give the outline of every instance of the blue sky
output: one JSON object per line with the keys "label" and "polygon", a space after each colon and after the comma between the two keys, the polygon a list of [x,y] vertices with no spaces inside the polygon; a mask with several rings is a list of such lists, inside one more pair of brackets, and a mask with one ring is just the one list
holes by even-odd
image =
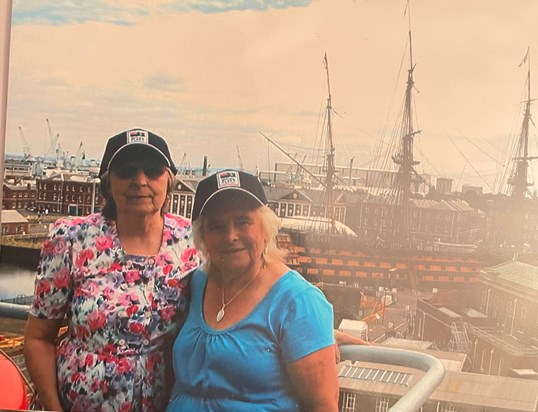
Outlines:
{"label": "blue sky", "polygon": [[298,7],[305,7],[312,2],[308,0],[291,0],[287,1],[277,0],[269,1],[255,0],[220,0],[206,1],[202,0],[186,1],[124,1],[88,0],[84,1],[60,0],[49,2],[37,0],[14,0],[13,24],[41,24],[46,25],[81,24],[89,22],[102,22],[120,25],[130,25],[149,15],[154,10],[167,13],[176,13],[181,14],[193,12],[200,12],[206,14],[224,13],[232,11],[266,11],[270,9],[284,9]]}
{"label": "blue sky", "polygon": [[[185,1],[147,0],[14,0],[12,29],[6,152],[22,152],[21,126],[35,156],[43,153],[50,142],[45,118],[50,120],[52,132],[60,134],[62,150],[74,154],[82,140],[88,157],[99,159],[107,137],[132,127],[146,127],[168,138],[176,161],[200,166],[205,155],[215,167],[238,167],[237,147],[247,169],[267,169],[283,157],[269,148],[259,132],[269,135],[301,160],[307,148],[319,144],[327,95],[327,81],[322,57],[328,53],[334,114],[333,129],[337,163],[368,167],[378,163],[376,148],[380,145],[387,153],[403,98],[407,61],[408,15],[404,16],[405,0]],[[532,61],[538,48],[537,1],[521,0],[515,3],[498,0],[413,0],[411,9],[415,70],[415,107],[417,127],[423,131],[416,138],[415,155],[421,162],[418,171],[455,179],[460,184],[480,184],[492,188],[506,160],[507,147],[519,131],[527,68],[518,66],[529,45]],[[530,137],[536,146],[536,132],[533,126]]]}

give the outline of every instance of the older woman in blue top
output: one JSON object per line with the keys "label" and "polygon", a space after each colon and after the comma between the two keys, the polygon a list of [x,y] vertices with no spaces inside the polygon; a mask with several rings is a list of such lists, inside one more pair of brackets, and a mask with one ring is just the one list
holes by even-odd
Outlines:
{"label": "older woman in blue top", "polygon": [[175,342],[173,353],[176,381],[167,411],[298,411],[302,409],[327,412],[338,410],[338,382],[335,361],[332,307],[320,291],[284,264],[275,242],[280,220],[266,205],[267,201],[261,184],[255,176],[235,170],[225,170],[202,180],[197,189],[193,213],[195,245],[205,258],[205,264],[194,272],[192,279],[192,294],[189,315]]}

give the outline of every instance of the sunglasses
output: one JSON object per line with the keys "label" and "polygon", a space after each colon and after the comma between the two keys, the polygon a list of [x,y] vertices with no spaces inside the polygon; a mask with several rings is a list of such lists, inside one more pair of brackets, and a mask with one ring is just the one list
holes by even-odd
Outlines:
{"label": "sunglasses", "polygon": [[146,177],[150,179],[154,179],[159,177],[165,172],[166,166],[161,164],[146,164],[143,162],[131,163],[133,162],[124,163],[122,164],[116,165],[110,170],[114,175],[122,179],[131,179],[137,175],[142,170]]}

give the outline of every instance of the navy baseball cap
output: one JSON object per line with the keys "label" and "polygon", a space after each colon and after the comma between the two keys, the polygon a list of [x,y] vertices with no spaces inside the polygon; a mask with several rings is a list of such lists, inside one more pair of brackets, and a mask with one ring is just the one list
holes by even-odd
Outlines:
{"label": "navy baseball cap", "polygon": [[107,143],[100,166],[99,179],[108,171],[112,162],[117,155],[129,148],[135,147],[140,148],[146,148],[161,156],[167,166],[170,168],[174,175],[177,174],[177,169],[172,159],[168,145],[163,138],[149,131],[142,129],[131,129],[120,133],[110,138]]}
{"label": "navy baseball cap", "polygon": [[267,199],[261,183],[257,177],[251,174],[242,171],[234,170],[225,170],[216,173],[200,181],[197,187],[193,209],[192,217],[192,221],[196,220],[203,212],[209,201],[215,198],[224,192],[238,191],[243,193],[250,197],[261,206],[267,205]]}

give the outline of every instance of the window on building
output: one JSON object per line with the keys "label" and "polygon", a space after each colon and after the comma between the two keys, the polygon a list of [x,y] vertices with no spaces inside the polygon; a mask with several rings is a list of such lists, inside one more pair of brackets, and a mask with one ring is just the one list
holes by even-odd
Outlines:
{"label": "window on building", "polygon": [[388,412],[390,403],[390,398],[388,397],[377,397],[376,400],[375,412]]}
{"label": "window on building", "polygon": [[175,214],[179,213],[178,212],[178,197],[180,197],[176,194],[174,194],[173,196],[172,194],[171,208],[171,212]]}
{"label": "window on building", "polygon": [[179,206],[178,214],[181,216],[187,216],[185,215],[186,209],[186,195],[180,195]]}
{"label": "window on building", "polygon": [[511,330],[512,323],[513,319],[513,306],[512,301],[509,300],[506,305],[506,309],[505,318],[506,319],[505,324],[505,331],[508,332]]}
{"label": "window on building", "polygon": [[193,197],[194,196],[190,195],[188,196],[187,197],[187,208],[186,217],[190,219],[192,214],[193,198]]}
{"label": "window on building", "polygon": [[356,396],[356,394],[350,392],[342,391],[340,394],[342,400],[341,403],[341,407],[340,411],[343,412],[355,412]]}
{"label": "window on building", "polygon": [[499,360],[498,375],[498,376],[502,376],[502,374],[504,367],[504,359],[500,358]]}
{"label": "window on building", "polygon": [[459,410],[460,409],[455,406],[443,403],[440,403],[438,410],[440,412],[458,412]]}
{"label": "window on building", "polygon": [[488,291],[485,289],[481,291],[481,293],[480,304],[479,309],[484,312],[484,310],[486,307],[487,303],[487,299]]}
{"label": "window on building", "polygon": [[527,316],[527,307],[523,306],[521,306],[518,312],[517,327],[518,332],[524,333],[526,328]]}

